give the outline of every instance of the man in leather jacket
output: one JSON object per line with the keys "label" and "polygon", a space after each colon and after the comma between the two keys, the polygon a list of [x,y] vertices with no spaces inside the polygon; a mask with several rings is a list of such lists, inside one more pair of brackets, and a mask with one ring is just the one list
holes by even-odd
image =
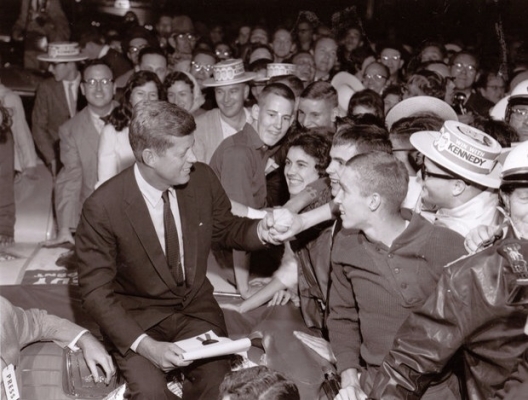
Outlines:
{"label": "man in leather jacket", "polygon": [[410,315],[397,334],[392,349],[384,361],[375,381],[369,399],[419,399],[427,386],[433,375],[442,369],[455,353],[460,352],[463,358],[466,392],[469,399],[487,399],[507,397],[520,383],[527,380],[528,352],[527,324],[528,306],[528,198],[528,143],[523,143],[510,152],[504,164],[501,176],[501,196],[508,215],[504,238],[475,255],[464,258],[446,267],[435,291],[422,308]]}

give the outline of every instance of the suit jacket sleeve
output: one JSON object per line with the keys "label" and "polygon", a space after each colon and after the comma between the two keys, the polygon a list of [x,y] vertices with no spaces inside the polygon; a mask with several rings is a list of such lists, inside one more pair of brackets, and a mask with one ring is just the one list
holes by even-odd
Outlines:
{"label": "suit jacket sleeve", "polygon": [[63,167],[57,177],[55,189],[55,203],[57,215],[57,222],[59,229],[75,228],[79,212],[81,191],[83,179],[82,174],[82,167],[79,152],[74,140],[71,130],[75,128],[68,121],[59,128],[60,148],[60,154]]}
{"label": "suit jacket sleeve", "polygon": [[32,115],[32,124],[34,141],[44,159],[45,163],[49,165],[55,158],[55,152],[53,146],[54,139],[49,128],[51,116],[49,114],[48,104],[51,97],[51,92],[50,87],[44,80],[39,86],[37,90]]}
{"label": "suit jacket sleeve", "polygon": [[1,332],[2,356],[7,363],[16,363],[19,351],[28,344],[39,341],[53,341],[61,347],[67,346],[80,332],[85,329],[65,319],[53,315],[49,315],[45,310],[32,309],[26,310],[13,305],[6,299],[0,296],[0,313],[2,317]]}
{"label": "suit jacket sleeve", "polygon": [[115,294],[114,282],[117,274],[117,261],[118,245],[108,215],[108,211],[99,196],[91,196],[85,201],[76,235],[76,253],[79,259],[79,281],[84,307],[94,318],[100,327],[120,351],[124,354],[132,344],[144,331],[141,327],[125,309]]}

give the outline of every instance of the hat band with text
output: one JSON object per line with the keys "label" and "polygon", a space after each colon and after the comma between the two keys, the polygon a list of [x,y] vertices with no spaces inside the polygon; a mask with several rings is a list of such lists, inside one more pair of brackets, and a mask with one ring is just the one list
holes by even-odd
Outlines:
{"label": "hat band with text", "polygon": [[236,63],[232,63],[229,65],[215,65],[213,68],[214,80],[218,82],[231,81],[244,74],[245,70],[242,62],[238,62]]}
{"label": "hat band with text", "polygon": [[492,171],[496,164],[501,150],[501,145],[488,135],[478,130],[463,124],[453,121],[447,121],[440,130],[441,136],[433,142],[433,146],[441,155],[450,161],[469,171],[481,174],[488,174]]}

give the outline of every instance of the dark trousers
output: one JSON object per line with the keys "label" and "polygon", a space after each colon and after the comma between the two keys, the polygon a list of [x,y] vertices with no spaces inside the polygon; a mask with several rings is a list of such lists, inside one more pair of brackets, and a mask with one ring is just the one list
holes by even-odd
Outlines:
{"label": "dark trousers", "polygon": [[[167,389],[166,374],[145,358],[130,350],[123,357],[117,350],[113,349],[112,353],[120,370],[127,382],[127,398],[135,400],[175,400],[179,398]],[[227,358],[216,358],[195,361],[187,367],[182,368],[185,378],[183,384],[183,400],[217,399],[219,393],[219,387],[226,373],[230,371],[230,365]],[[180,314],[174,314],[146,332],[154,340],[173,342],[201,334],[212,329],[218,336],[227,336],[225,332],[205,321]]]}

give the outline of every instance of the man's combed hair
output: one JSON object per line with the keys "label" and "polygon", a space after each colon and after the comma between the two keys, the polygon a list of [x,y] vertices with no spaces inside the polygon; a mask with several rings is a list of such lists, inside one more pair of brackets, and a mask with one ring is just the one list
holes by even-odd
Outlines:
{"label": "man's combed hair", "polygon": [[408,172],[404,164],[391,154],[376,151],[357,155],[353,157],[347,162],[346,167],[354,170],[358,178],[357,182],[360,192],[364,197],[376,193],[380,195],[387,210],[391,213],[399,212],[401,205],[407,194],[409,178]]}
{"label": "man's combed hair", "polygon": [[264,103],[266,99],[269,94],[274,94],[278,96],[282,97],[292,102],[295,102],[295,97],[293,92],[288,86],[283,83],[272,83],[265,86],[261,93],[259,97],[259,107]]}
{"label": "man's combed hair", "polygon": [[338,95],[336,90],[330,83],[322,81],[316,81],[308,85],[301,94],[301,99],[316,100],[323,100],[327,101],[331,104],[332,108],[338,107]]}
{"label": "man's combed hair", "polygon": [[300,397],[298,389],[294,382],[288,379],[278,372],[264,366],[256,366],[231,372],[226,375],[220,387],[220,393],[218,399],[220,400],[227,396],[232,400],[299,400]]}
{"label": "man's combed hair", "polygon": [[142,162],[142,154],[145,149],[151,149],[159,154],[163,154],[167,149],[173,145],[172,137],[184,137],[194,132],[196,125],[193,117],[188,112],[176,105],[163,101],[141,101],[134,108],[130,125],[129,136],[130,144],[134,153],[135,157],[138,162]]}
{"label": "man's combed hair", "polygon": [[355,146],[357,153],[364,153],[376,151],[392,154],[392,146],[389,137],[388,131],[384,128],[374,125],[354,124],[356,125],[345,125],[337,131],[333,139],[332,146]]}

